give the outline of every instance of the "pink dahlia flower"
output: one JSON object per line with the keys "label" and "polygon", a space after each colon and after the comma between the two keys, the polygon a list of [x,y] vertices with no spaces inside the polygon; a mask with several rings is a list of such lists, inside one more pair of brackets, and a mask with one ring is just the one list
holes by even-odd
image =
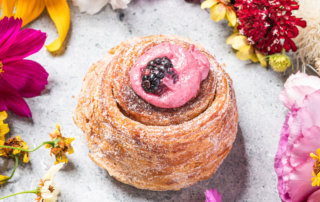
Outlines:
{"label": "pink dahlia flower", "polygon": [[215,188],[213,191],[210,187],[210,189],[205,191],[206,201],[207,202],[221,202],[221,195]]}
{"label": "pink dahlia flower", "polygon": [[275,169],[278,176],[278,188],[279,194],[282,200],[288,202],[298,202],[303,201],[314,202],[320,202],[320,187],[316,186],[312,186],[312,177],[313,166],[315,162],[310,156],[310,153],[315,153],[320,146],[320,109],[319,105],[320,101],[320,78],[314,76],[310,76],[300,73],[298,73],[289,77],[285,84],[285,89],[281,92],[280,97],[281,101],[290,109],[281,132],[279,147],[275,159]]}
{"label": "pink dahlia flower", "polygon": [[46,33],[32,29],[27,29],[21,30],[22,20],[18,19],[4,17],[0,22],[0,111],[6,111],[9,109],[18,115],[22,116],[31,117],[31,112],[23,97],[27,98],[39,96],[47,83],[48,74],[42,66],[36,62],[24,59],[24,58],[37,52],[42,48],[46,39]]}

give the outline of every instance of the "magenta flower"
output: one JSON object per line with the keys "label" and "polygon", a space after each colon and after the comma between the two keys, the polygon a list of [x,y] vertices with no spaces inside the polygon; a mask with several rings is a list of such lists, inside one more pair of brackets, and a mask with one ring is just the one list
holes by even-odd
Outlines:
{"label": "magenta flower", "polygon": [[39,51],[43,46],[46,39],[46,33],[32,29],[27,29],[21,30],[22,20],[18,19],[4,17],[0,22],[0,111],[6,111],[9,109],[16,114],[22,116],[31,117],[31,112],[23,97],[28,98],[38,96],[47,84],[48,73],[45,70],[41,65],[33,61],[24,59],[25,58]]}
{"label": "magenta flower", "polygon": [[275,159],[275,169],[278,176],[278,189],[281,199],[286,202],[298,202],[303,201],[314,202],[319,201],[320,191],[320,187],[316,186],[312,186],[312,182],[313,166],[316,162],[310,157],[310,153],[315,153],[320,146],[320,109],[319,105],[320,101],[320,78],[314,76],[310,76],[301,73],[297,73],[289,78],[285,84],[285,88],[280,95],[281,100],[290,110],[287,115],[285,123],[282,129],[278,150]]}
{"label": "magenta flower", "polygon": [[207,190],[204,192],[206,197],[206,202],[221,202],[222,198],[221,200],[222,197],[220,193],[215,189],[213,190],[210,188],[211,189]]}

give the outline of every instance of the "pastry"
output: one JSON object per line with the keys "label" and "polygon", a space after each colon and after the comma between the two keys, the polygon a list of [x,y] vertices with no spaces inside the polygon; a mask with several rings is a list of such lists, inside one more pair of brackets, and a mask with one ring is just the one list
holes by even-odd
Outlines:
{"label": "pastry", "polygon": [[178,190],[209,178],[217,169],[229,152],[236,137],[238,117],[236,101],[231,79],[214,58],[205,49],[186,38],[168,35],[156,35],[128,40],[111,49],[103,59],[92,65],[83,82],[74,117],[75,124],[85,133],[90,151],[89,157],[98,165],[107,170],[110,175],[122,182],[141,189],[156,190]]}

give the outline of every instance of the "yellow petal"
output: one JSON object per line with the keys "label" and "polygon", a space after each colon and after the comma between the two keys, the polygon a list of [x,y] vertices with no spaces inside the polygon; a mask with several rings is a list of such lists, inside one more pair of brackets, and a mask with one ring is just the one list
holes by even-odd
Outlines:
{"label": "yellow petal", "polygon": [[237,19],[236,14],[233,9],[229,8],[228,8],[226,13],[226,17],[229,22],[232,26],[235,26],[237,22]]}
{"label": "yellow petal", "polygon": [[265,55],[263,55],[260,51],[256,50],[255,51],[256,55],[262,67],[267,67],[267,63]]}
{"label": "yellow petal", "polygon": [[247,39],[246,37],[241,35],[238,35],[234,37],[233,36],[232,41],[230,41],[231,44],[234,49],[238,50],[244,46],[248,45],[247,44]]}
{"label": "yellow petal", "polygon": [[216,0],[207,0],[201,3],[201,9],[211,8],[212,7],[218,3],[218,1]]}
{"label": "yellow petal", "polygon": [[44,1],[42,0],[18,0],[16,4],[16,8],[15,17],[18,18],[22,18],[23,22],[23,25],[21,26],[24,26],[32,21],[38,17],[43,11],[45,7]]}
{"label": "yellow petal", "polygon": [[318,151],[316,151],[319,159],[320,157],[320,148],[318,149],[316,150]]}
{"label": "yellow petal", "polygon": [[2,111],[1,113],[0,111],[0,121],[2,121],[6,119],[7,118],[7,114],[6,111]]}
{"label": "yellow petal", "polygon": [[224,5],[220,3],[221,4],[218,4],[212,7],[211,10],[211,15],[212,21],[213,19],[216,23],[217,22],[221,20],[225,17],[226,13],[226,9]]}
{"label": "yellow petal", "polygon": [[6,16],[11,17],[13,14],[14,7],[16,2],[15,0],[3,0],[3,8],[2,13],[3,11],[3,16]]}
{"label": "yellow petal", "polygon": [[318,158],[318,156],[316,154],[312,153],[310,153],[310,157],[314,160],[317,160]]}
{"label": "yellow petal", "polygon": [[74,152],[74,151],[73,147],[69,147],[68,149],[68,153],[71,154],[75,153]]}
{"label": "yellow petal", "polygon": [[249,51],[253,53],[252,54],[251,53],[249,59],[254,62],[258,62],[259,61],[255,53],[254,52],[253,48]]}
{"label": "yellow petal", "polygon": [[9,177],[2,175],[0,175],[0,184],[2,184],[6,183],[9,178]]}
{"label": "yellow petal", "polygon": [[228,37],[226,41],[227,44],[232,45],[233,41],[236,36],[240,36],[239,35],[238,33],[234,33]]}
{"label": "yellow petal", "polygon": [[29,161],[29,154],[27,153],[26,152],[23,158],[23,162],[25,163],[28,163]]}
{"label": "yellow petal", "polygon": [[70,12],[68,4],[66,0],[44,0],[49,14],[55,25],[57,29],[59,36],[59,38],[54,41],[54,42],[47,46],[48,51],[53,52],[58,51],[61,47],[67,35],[69,29],[70,23]]}
{"label": "yellow petal", "polygon": [[245,45],[247,46],[244,46],[241,48],[239,50],[236,54],[237,57],[241,60],[246,60],[250,59],[251,55],[250,50],[251,50],[251,46],[249,45]]}
{"label": "yellow petal", "polygon": [[1,122],[0,120],[0,145],[4,145],[5,141],[5,133],[6,135],[9,131],[9,129],[8,124],[3,124],[2,120]]}
{"label": "yellow petal", "polygon": [[9,130],[8,124],[4,124],[1,120],[0,123],[0,136],[2,136],[3,134],[3,136],[8,133],[10,129]]}

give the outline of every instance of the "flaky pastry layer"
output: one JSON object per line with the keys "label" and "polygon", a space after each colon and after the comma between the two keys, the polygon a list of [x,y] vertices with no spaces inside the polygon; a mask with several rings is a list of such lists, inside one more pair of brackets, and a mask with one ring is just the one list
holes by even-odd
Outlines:
{"label": "flaky pastry layer", "polygon": [[209,178],[217,169],[229,152],[236,137],[238,116],[236,102],[231,80],[212,55],[200,46],[196,44],[196,48],[205,54],[210,62],[210,72],[208,78],[202,82],[198,95],[183,106],[175,109],[161,109],[153,106],[136,95],[130,86],[129,73],[131,67],[139,57],[152,47],[163,42],[176,43],[188,49],[193,43],[191,40],[180,37],[164,35],[135,38],[124,42],[109,51],[105,58],[92,65],[83,82],[74,118],[75,122],[83,131],[86,136],[90,150],[90,157],[97,164],[118,180],[141,189],[158,190],[178,190]]}

